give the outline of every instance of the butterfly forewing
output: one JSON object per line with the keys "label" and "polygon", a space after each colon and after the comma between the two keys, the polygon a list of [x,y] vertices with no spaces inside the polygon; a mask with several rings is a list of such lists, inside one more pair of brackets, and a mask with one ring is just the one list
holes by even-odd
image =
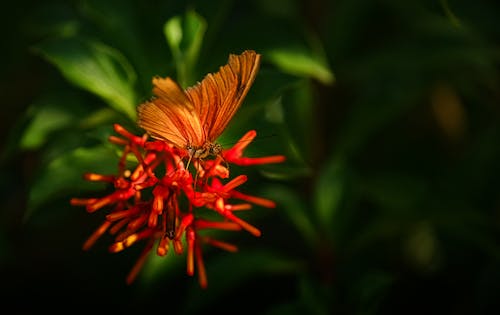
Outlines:
{"label": "butterfly forewing", "polygon": [[164,78],[158,77],[154,77],[152,81],[153,83],[153,92],[156,97],[163,100],[166,100],[175,106],[183,107],[191,111],[195,108],[182,89],[175,81],[168,77]]}
{"label": "butterfly forewing", "polygon": [[208,143],[212,143],[224,130],[240,106],[255,78],[260,64],[260,55],[253,51],[248,50],[239,55],[230,54],[228,64],[221,67],[217,73],[207,75],[201,82],[183,91],[179,85],[169,78],[154,78],[153,81],[155,98],[139,106],[138,111],[138,124],[153,137],[169,142],[180,148],[202,148]]}
{"label": "butterfly forewing", "polygon": [[248,50],[239,55],[230,54],[228,64],[220,68],[219,72],[207,75],[200,83],[191,88],[187,89],[186,94],[190,99],[199,115],[202,126],[205,130],[208,142],[213,142],[224,130],[240,106],[255,78],[260,64],[260,55],[253,51]]}
{"label": "butterfly forewing", "polygon": [[197,114],[194,110],[193,105],[179,86],[171,78],[153,78],[153,84],[154,86],[153,91],[156,97],[150,101],[141,104],[138,109],[138,125],[147,131],[153,137],[161,140],[165,140],[179,147],[183,148],[192,143],[200,143],[204,141],[203,131]]}

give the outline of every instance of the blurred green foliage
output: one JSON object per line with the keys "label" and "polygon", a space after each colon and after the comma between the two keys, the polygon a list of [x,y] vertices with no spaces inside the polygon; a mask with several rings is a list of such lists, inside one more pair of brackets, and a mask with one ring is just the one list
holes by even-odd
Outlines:
{"label": "blurred green foliage", "polygon": [[[4,7],[1,21],[5,48],[1,52],[2,131],[0,248],[2,295],[6,301],[24,300],[15,306],[26,312],[61,309],[66,301],[93,312],[105,305],[119,312],[157,311],[187,314],[206,312],[249,314],[492,314],[500,308],[500,122],[500,6],[496,2],[367,0],[191,1],[38,1],[23,0]],[[222,236],[240,247],[238,254],[206,249],[209,288],[201,291],[195,278],[186,277],[184,257],[169,255],[165,259],[152,255],[138,281],[131,286],[125,285],[125,276],[142,249],[139,245],[119,254],[108,254],[106,237],[87,253],[80,247],[104,217],[69,206],[69,197],[88,197],[106,188],[82,181],[83,172],[115,173],[118,149],[106,141],[115,122],[141,134],[135,123],[135,107],[151,96],[151,78],[155,75],[175,77],[186,88],[225,63],[229,53],[239,53],[252,48],[263,55],[262,67],[240,111],[218,141],[229,145],[250,129],[258,130],[257,140],[246,151],[251,156],[286,154],[286,163],[241,170],[250,175],[244,190],[277,201],[276,210],[255,208],[244,217],[264,231],[259,240],[240,232]]]}

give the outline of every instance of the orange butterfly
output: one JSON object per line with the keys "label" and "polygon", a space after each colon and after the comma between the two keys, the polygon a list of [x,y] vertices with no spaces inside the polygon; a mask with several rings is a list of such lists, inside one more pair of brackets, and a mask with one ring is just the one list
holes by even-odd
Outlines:
{"label": "orange butterfly", "polygon": [[138,107],[138,125],[144,129],[154,138],[166,141],[179,148],[187,149],[190,158],[204,158],[210,155],[218,155],[223,148],[219,144],[213,143],[224,130],[238,109],[249,90],[256,76],[260,63],[260,55],[250,49],[239,55],[230,54],[227,65],[221,66],[217,73],[210,73],[200,82],[195,85],[184,90],[173,80],[169,77],[163,78],[157,77],[153,78],[153,92],[155,96],[152,100],[145,102]]}

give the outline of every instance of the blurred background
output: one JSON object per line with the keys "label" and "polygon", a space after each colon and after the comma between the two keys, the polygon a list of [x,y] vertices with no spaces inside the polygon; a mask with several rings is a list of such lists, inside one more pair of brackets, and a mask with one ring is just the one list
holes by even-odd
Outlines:
{"label": "blurred background", "polygon": [[[2,11],[1,90],[0,251],[1,301],[23,313],[77,309],[91,311],[106,309],[126,313],[158,310],[165,313],[192,314],[209,312],[244,314],[498,314],[500,305],[500,26],[498,1],[429,0],[419,1],[376,0],[136,1],[43,1],[21,0],[4,5]],[[70,197],[97,197],[106,187],[82,180],[83,172],[115,173],[119,156],[107,140],[117,122],[140,135],[135,123],[135,107],[151,96],[151,78],[155,75],[175,77],[185,88],[226,63],[229,53],[238,53],[251,48],[262,54],[262,67],[243,105],[218,142],[229,146],[251,128],[259,133],[246,152],[247,156],[286,155],[286,163],[231,170],[250,176],[242,191],[276,200],[276,209],[255,208],[244,217],[263,231],[260,239],[245,233],[226,232],[221,239],[240,246],[236,254],[205,247],[204,254],[208,276],[208,290],[200,289],[196,278],[185,275],[185,256],[150,257],[135,283],[129,286],[124,279],[143,248],[140,243],[116,255],[107,251],[112,239],[105,236],[89,251],[82,251],[82,243],[104,219],[105,210],[90,214],[69,204]]]}

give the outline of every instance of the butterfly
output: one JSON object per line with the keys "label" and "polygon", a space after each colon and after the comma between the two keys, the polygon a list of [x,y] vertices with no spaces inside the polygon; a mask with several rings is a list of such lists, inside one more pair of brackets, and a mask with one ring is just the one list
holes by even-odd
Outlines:
{"label": "butterfly", "polygon": [[241,105],[256,77],[260,64],[261,55],[252,50],[247,50],[238,55],[230,54],[226,65],[220,67],[218,72],[207,74],[202,81],[184,90],[170,77],[154,77],[152,81],[154,97],[138,106],[138,125],[145,130],[151,137],[168,142],[178,148],[186,149],[190,158],[202,159],[210,155],[218,155],[222,150],[221,145],[215,142],[226,127]]}

